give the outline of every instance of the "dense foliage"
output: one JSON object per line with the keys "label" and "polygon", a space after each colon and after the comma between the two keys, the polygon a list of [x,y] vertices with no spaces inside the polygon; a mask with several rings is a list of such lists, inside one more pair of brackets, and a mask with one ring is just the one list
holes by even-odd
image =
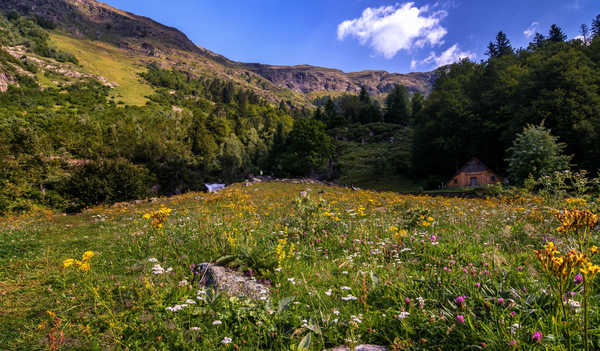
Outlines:
{"label": "dense foliage", "polygon": [[549,131],[540,126],[529,126],[524,129],[522,133],[518,134],[512,145],[508,150],[508,159],[510,179],[517,184],[522,185],[528,177],[538,178],[559,171],[564,171],[569,169],[570,156],[564,155],[563,151],[566,145],[557,142],[557,138],[551,135]]}
{"label": "dense foliage", "polygon": [[441,70],[432,92],[416,120],[416,132],[414,149],[415,173],[418,177],[432,177],[432,184],[441,183],[467,160],[474,155],[499,172],[505,173],[508,165],[505,161],[507,149],[511,146],[516,135],[527,125],[544,125],[566,145],[566,153],[574,156],[573,161],[576,167],[594,171],[600,169],[600,144],[598,140],[600,133],[600,36],[596,35],[584,41],[579,39],[568,41],[560,28],[552,26],[547,37],[539,33],[526,49],[513,50],[505,34],[501,32],[489,46],[489,59],[478,64],[465,60]]}

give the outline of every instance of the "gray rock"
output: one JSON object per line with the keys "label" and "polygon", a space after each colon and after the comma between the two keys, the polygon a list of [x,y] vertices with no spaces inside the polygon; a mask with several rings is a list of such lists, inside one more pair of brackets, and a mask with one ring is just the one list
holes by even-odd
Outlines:
{"label": "gray rock", "polygon": [[330,351],[386,351],[386,347],[375,345],[357,345],[354,349],[344,346],[339,346],[335,348],[327,350]]}
{"label": "gray rock", "polygon": [[245,297],[257,300],[267,300],[270,292],[267,286],[258,282],[253,278],[247,277],[240,273],[222,266],[219,266],[208,263],[203,263],[193,267],[195,279],[199,279],[199,285],[202,287],[213,287],[217,291],[240,297]]}

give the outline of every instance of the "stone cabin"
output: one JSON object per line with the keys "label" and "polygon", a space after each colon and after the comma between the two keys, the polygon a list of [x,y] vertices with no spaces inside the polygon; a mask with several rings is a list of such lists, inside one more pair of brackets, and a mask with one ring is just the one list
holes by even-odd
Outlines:
{"label": "stone cabin", "polygon": [[465,164],[455,175],[448,184],[448,187],[464,187],[486,185],[500,183],[502,180],[497,174],[490,169],[477,158],[473,158]]}

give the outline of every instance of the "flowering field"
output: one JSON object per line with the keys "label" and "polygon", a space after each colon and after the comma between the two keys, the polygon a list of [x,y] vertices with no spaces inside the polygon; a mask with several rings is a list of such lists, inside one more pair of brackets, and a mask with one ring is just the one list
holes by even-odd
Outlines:
{"label": "flowering field", "polygon": [[[572,198],[551,209],[538,197],[499,199],[460,199],[406,196],[315,185],[272,182],[247,186],[235,185],[215,194],[196,193],[140,204],[91,209],[77,216],[43,215],[0,219],[0,349],[79,349],[320,350],[342,345],[376,344],[392,350],[568,350],[600,348],[598,250],[597,203]],[[270,295],[254,300],[234,297],[200,287],[191,267],[202,262],[221,262],[270,287]]]}

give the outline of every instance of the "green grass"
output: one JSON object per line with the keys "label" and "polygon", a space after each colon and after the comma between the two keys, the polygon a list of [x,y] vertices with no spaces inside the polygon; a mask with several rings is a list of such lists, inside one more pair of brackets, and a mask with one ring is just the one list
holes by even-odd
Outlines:
{"label": "green grass", "polygon": [[116,82],[119,86],[114,89],[115,101],[122,101],[127,104],[134,105],[141,105],[145,104],[147,100],[145,97],[153,94],[153,88],[141,79],[138,74],[146,71],[146,65],[137,57],[130,55],[125,51],[103,42],[79,39],[74,38],[60,34],[51,33],[51,44],[62,50],[74,54],[77,58],[84,72],[102,76],[110,82]]}
{"label": "green grass", "polygon": [[[67,216],[42,213],[0,219],[0,348],[11,350],[72,349],[233,350],[290,350],[302,343],[310,350],[365,343],[384,345],[400,350],[508,350],[513,339],[521,350],[564,350],[567,342],[555,318],[556,306],[532,251],[557,235],[552,214],[538,198],[500,199],[457,199],[408,196],[323,186],[272,182],[249,186],[235,185],[217,194],[192,193],[148,203],[91,209],[79,215]],[[189,265],[214,261],[228,254],[233,256],[236,269],[252,272],[257,279],[271,281],[271,301],[250,301],[213,293],[199,294]],[[164,226],[157,230],[142,215],[163,205],[174,209]],[[92,249],[91,270],[86,273],[74,267],[63,268],[63,259],[78,258]],[[599,325],[598,302],[600,287],[593,281],[591,327]],[[574,335],[581,335],[581,315],[572,311]],[[184,303],[188,298],[196,302],[175,313],[165,308]],[[173,268],[172,273],[152,274],[154,264]],[[531,337],[536,330],[543,333],[542,345],[533,343]],[[564,253],[569,242],[557,238],[559,249]],[[572,338],[576,349],[582,349],[582,338]],[[455,301],[458,296],[465,296],[466,303],[460,307]],[[572,299],[581,302],[581,294],[577,289]],[[596,333],[591,338],[598,348],[600,339]],[[233,339],[230,345],[220,343],[226,337]],[[598,231],[594,231],[592,241],[598,243]],[[457,321],[458,314],[465,318],[464,324]]]}

